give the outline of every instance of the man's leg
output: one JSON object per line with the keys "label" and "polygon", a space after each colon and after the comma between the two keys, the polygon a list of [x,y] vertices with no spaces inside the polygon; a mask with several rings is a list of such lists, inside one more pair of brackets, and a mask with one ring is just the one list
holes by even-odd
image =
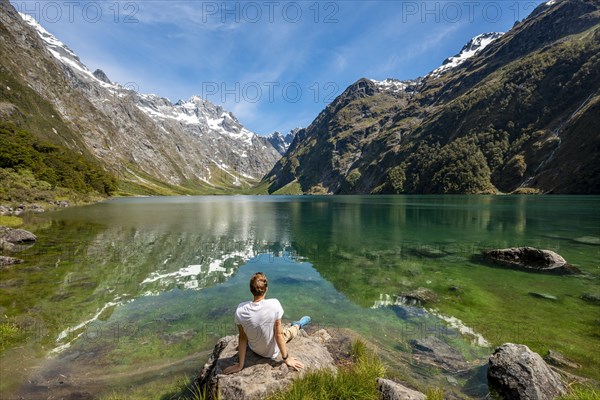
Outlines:
{"label": "man's leg", "polygon": [[285,328],[283,332],[284,338],[286,342],[289,342],[299,334],[300,329],[299,325],[293,325]]}
{"label": "man's leg", "polygon": [[311,318],[308,316],[304,316],[298,321],[296,321],[292,322],[291,326],[288,327],[284,329],[284,337],[287,343],[288,342],[292,340],[292,339],[298,335],[301,328],[302,328],[311,322]]}

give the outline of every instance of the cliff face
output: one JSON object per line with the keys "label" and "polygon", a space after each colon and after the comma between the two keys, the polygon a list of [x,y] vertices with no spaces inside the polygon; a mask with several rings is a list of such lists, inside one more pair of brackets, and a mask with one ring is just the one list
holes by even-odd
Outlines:
{"label": "cliff face", "polygon": [[48,32],[30,17],[18,14],[8,0],[0,0],[0,94],[0,116],[3,121],[9,121],[39,137],[96,159],[120,179],[143,187],[150,191],[159,187],[176,187],[214,191],[250,186],[268,172],[280,157],[278,151],[265,139],[244,128],[234,115],[220,107],[197,97],[173,104],[167,99],[154,95],[145,95],[112,82],[102,71],[91,72],[69,48]]}
{"label": "cliff face", "polygon": [[273,192],[297,182],[304,193],[473,193],[526,191],[531,190],[549,193],[600,193],[600,134],[597,128],[600,93],[600,6],[591,0],[566,0],[541,5],[526,19],[505,34],[485,34],[473,39],[460,53],[426,76],[413,81],[387,80],[383,82],[362,79],[353,84],[320,114],[310,126],[300,132],[284,156],[264,179]]}

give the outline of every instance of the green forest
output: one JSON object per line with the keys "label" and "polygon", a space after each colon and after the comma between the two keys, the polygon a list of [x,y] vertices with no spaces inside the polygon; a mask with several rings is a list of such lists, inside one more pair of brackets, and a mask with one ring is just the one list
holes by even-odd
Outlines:
{"label": "green forest", "polygon": [[74,194],[85,195],[97,195],[104,196],[109,195],[116,189],[116,179],[110,174],[103,170],[100,165],[62,146],[57,145],[38,139],[26,130],[20,129],[14,124],[9,122],[0,122],[0,200],[16,202],[29,201],[52,201],[58,196],[72,198]]}

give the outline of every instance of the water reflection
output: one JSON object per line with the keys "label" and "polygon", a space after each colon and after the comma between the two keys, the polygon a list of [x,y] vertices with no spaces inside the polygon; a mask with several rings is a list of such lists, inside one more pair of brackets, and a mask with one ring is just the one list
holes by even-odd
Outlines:
{"label": "water reflection", "polygon": [[[537,301],[525,295],[522,306],[514,307],[504,299],[536,286],[561,296],[565,293],[579,293],[583,287],[597,288],[597,282],[555,281],[553,277],[527,277],[479,267],[469,262],[470,256],[486,248],[519,245],[556,248],[571,262],[593,272],[599,255],[598,247],[573,242],[578,237],[595,235],[600,222],[596,200],[581,198],[576,203],[559,197],[542,200],[534,198],[443,196],[438,197],[386,196],[375,197],[341,196],[337,197],[203,197],[120,199],[97,205],[34,216],[27,225],[40,237],[37,244],[19,255],[26,260],[25,266],[4,271],[1,279],[0,310],[28,332],[33,351],[55,351],[59,360],[71,363],[71,369],[93,374],[98,368],[121,369],[165,359],[179,360],[210,348],[218,336],[235,331],[231,316],[237,303],[246,299],[248,277],[258,269],[268,273],[273,284],[269,294],[282,300],[289,320],[309,312],[317,323],[328,326],[353,328],[387,348],[406,348],[406,342],[420,330],[416,325],[440,326],[441,318],[476,338],[477,332],[468,332],[471,320],[462,325],[440,313],[438,318],[420,308],[397,304],[398,293],[423,286],[438,292],[441,302],[485,308],[491,303],[499,321],[532,320],[531,309],[561,316],[561,304],[528,304]],[[0,357],[3,368],[25,352],[14,348]],[[4,385],[13,389],[28,377],[15,375]],[[36,359],[29,359],[23,367],[38,367]],[[583,326],[588,322],[578,315]],[[547,236],[556,231],[560,236]]]}

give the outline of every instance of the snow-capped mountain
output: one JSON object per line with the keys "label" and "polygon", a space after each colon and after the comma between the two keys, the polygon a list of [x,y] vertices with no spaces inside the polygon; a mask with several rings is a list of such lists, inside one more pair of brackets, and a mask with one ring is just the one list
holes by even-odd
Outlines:
{"label": "snow-capped mountain", "polygon": [[424,77],[411,80],[388,79],[381,81],[362,78],[352,84],[320,113],[311,124],[300,132],[284,156],[263,179],[270,193],[287,192],[290,188],[310,194],[455,193],[489,193],[495,190],[508,193],[525,188],[553,193],[594,193],[598,191],[598,136],[595,130],[600,99],[596,70],[599,42],[593,32],[600,20],[600,4],[586,0],[561,0],[540,4],[531,14],[505,34],[490,33],[477,36],[467,43],[458,54]]}
{"label": "snow-capped mountain", "polygon": [[412,80],[401,80],[390,78],[381,81],[373,79],[369,79],[379,91],[394,95],[399,95],[403,96],[417,93],[425,78],[437,78],[443,74],[457,67],[475,55],[504,34],[499,32],[491,32],[478,35],[471,39],[468,43],[464,45],[460,52],[456,55],[446,59],[441,66],[432,71],[424,78],[420,77]]}
{"label": "snow-capped mountain", "polygon": [[266,137],[267,141],[282,155],[285,153],[301,128],[296,128],[292,130],[284,136],[284,135],[278,131],[276,131]]}
{"label": "snow-capped mountain", "polygon": [[478,35],[471,39],[461,50],[457,55],[447,58],[442,65],[429,74],[433,76],[439,76],[452,69],[460,65],[470,58],[472,57],[482,50],[495,40],[505,34],[501,32],[492,32]]}
{"label": "snow-capped mountain", "polygon": [[[197,96],[173,104],[169,99],[153,94],[142,94],[128,87],[112,82],[103,71],[97,70],[92,73],[68,47],[45,29],[31,16],[19,14],[22,19],[35,33],[47,53],[61,72],[73,93],[69,95],[55,85],[39,84],[49,79],[39,76],[48,73],[44,68],[28,72],[24,77],[31,88],[56,106],[62,118],[72,123],[81,134],[88,149],[122,179],[135,181],[144,185],[151,185],[154,180],[173,185],[185,185],[223,188],[249,185],[267,173],[281,155],[268,141],[245,128],[233,114],[216,105]],[[36,49],[35,38],[18,24],[15,16],[14,27],[22,30],[23,46]],[[81,95],[84,99],[74,100]]]}

